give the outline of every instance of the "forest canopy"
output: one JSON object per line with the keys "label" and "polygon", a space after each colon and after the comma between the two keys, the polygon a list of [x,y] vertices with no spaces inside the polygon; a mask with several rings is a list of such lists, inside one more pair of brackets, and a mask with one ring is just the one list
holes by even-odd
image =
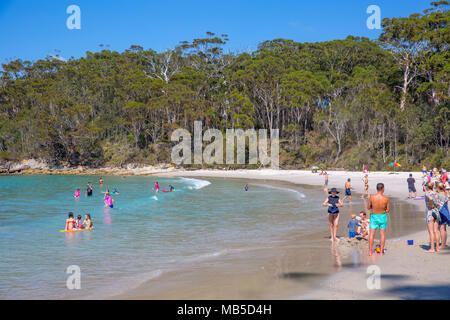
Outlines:
{"label": "forest canopy", "polygon": [[422,164],[449,168],[450,118],[449,2],[432,2],[429,10],[406,17],[384,19],[379,40],[350,36],[345,39],[314,43],[300,43],[286,39],[275,39],[261,42],[255,52],[225,53],[224,47],[229,39],[228,35],[209,32],[202,38],[182,42],[170,51],[158,52],[135,45],[121,53],[114,51],[87,52],[85,57],[64,61],[50,57],[33,62],[16,60],[3,64],[0,73],[0,161],[18,161],[24,159],[42,159],[53,164],[67,164],[71,166],[120,166],[130,163],[150,164],[170,163],[171,135],[177,127],[193,131],[194,121],[202,121],[203,129],[216,128],[224,133],[228,128],[257,129],[280,129],[280,164],[282,168],[303,168],[315,165],[331,168],[359,169],[364,162],[372,169],[386,169],[389,162],[398,161],[406,169],[416,168]]}

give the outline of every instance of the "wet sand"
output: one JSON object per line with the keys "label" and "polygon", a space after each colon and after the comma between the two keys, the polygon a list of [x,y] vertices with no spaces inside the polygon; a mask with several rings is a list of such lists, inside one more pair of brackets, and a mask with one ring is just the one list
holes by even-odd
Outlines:
{"label": "wet sand", "polygon": [[[114,299],[288,299],[317,291],[317,296],[309,296],[310,299],[321,298],[321,293],[317,290],[324,286],[333,274],[343,274],[348,270],[355,271],[374,263],[380,259],[376,256],[370,258],[366,255],[367,241],[363,239],[347,241],[347,224],[352,213],[357,213],[365,208],[365,203],[361,201],[360,194],[354,193],[356,201],[352,206],[347,203],[341,210],[341,218],[338,235],[342,240],[337,247],[332,246],[329,236],[329,231],[325,208],[316,213],[323,227],[308,234],[304,232],[293,232],[281,235],[275,242],[263,243],[258,247],[249,247],[246,243],[239,247],[231,248],[223,255],[202,261],[188,264],[180,270],[165,272],[160,276],[122,294],[110,297]],[[423,215],[412,203],[391,199],[392,210],[387,237],[394,242],[399,237],[418,230],[423,227]],[[290,182],[284,182],[273,180],[246,180],[241,181],[250,184],[267,184],[271,186],[295,189],[300,187]],[[319,197],[310,201],[324,202],[326,195],[322,189],[315,186],[302,185],[301,187],[316,190]],[[195,175],[200,179],[205,176]]]}

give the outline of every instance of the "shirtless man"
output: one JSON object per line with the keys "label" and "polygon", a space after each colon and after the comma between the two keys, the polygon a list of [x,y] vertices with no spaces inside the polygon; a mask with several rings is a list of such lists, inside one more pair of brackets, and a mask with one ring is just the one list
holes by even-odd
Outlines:
{"label": "shirtless man", "polygon": [[370,216],[369,233],[369,256],[373,255],[373,245],[375,234],[377,229],[380,229],[380,244],[381,254],[384,254],[385,239],[386,235],[387,221],[387,215],[390,211],[390,207],[389,198],[384,195],[384,183],[378,183],[376,188],[378,194],[370,195],[367,207],[372,212]]}
{"label": "shirtless man", "polygon": [[345,181],[345,195],[343,199],[341,200],[344,201],[348,196],[350,204],[352,203],[351,198],[352,198],[351,194],[351,190],[353,190],[353,187],[351,187],[351,182],[350,184],[351,179],[349,177],[346,183]]}

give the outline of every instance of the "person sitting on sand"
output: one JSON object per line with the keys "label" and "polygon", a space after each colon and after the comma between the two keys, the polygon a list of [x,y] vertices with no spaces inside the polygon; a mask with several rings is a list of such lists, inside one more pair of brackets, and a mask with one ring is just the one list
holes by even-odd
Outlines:
{"label": "person sitting on sand", "polygon": [[375,234],[377,229],[380,229],[380,238],[381,254],[384,254],[385,241],[387,224],[387,215],[390,211],[390,207],[389,198],[383,194],[384,192],[384,183],[378,183],[376,187],[378,194],[370,195],[369,200],[367,205],[367,209],[372,211],[370,216],[369,233],[369,256],[373,255],[373,246]]}
{"label": "person sitting on sand", "polygon": [[83,220],[82,228],[90,230],[93,228],[93,223],[92,223],[90,214],[86,214],[85,217],[84,222]]}
{"label": "person sitting on sand", "polygon": [[353,214],[351,217],[351,219],[348,224],[347,226],[349,230],[348,240],[349,239],[353,238],[356,236],[357,232],[357,228],[361,226],[356,219],[356,215]]}
{"label": "person sitting on sand", "polygon": [[352,187],[350,182],[351,180],[349,177],[346,183],[345,181],[345,195],[343,199],[341,200],[344,201],[348,196],[349,200],[349,203],[352,203],[351,198],[352,198],[351,194],[351,190],[355,189]]}
{"label": "person sitting on sand", "polygon": [[331,239],[334,243],[339,241],[336,236],[338,227],[339,219],[339,208],[337,207],[341,207],[343,206],[342,202],[337,195],[339,192],[335,189],[337,188],[332,188],[329,192],[330,196],[323,202],[323,206],[327,206],[328,208],[328,217],[330,228]]}
{"label": "person sitting on sand", "polygon": [[68,215],[68,219],[66,219],[65,230],[66,231],[70,231],[74,230],[74,225],[76,225],[76,220],[75,222],[74,216],[72,212],[69,212]]}
{"label": "person sitting on sand", "polygon": [[365,212],[361,211],[359,215],[360,219],[359,221],[360,225],[360,226],[357,230],[357,234],[361,236],[366,239],[368,238],[369,230],[369,226],[370,222],[368,218],[367,220],[367,215]]}
{"label": "person sitting on sand", "polygon": [[425,189],[426,218],[427,228],[429,234],[430,242],[430,249],[425,252],[431,253],[435,252],[439,252],[439,226],[440,216],[439,211],[433,201],[435,195],[435,191],[433,191],[434,185],[430,182],[426,184]]}
{"label": "person sitting on sand", "polygon": [[412,193],[414,193],[414,198],[417,198],[417,194],[415,186],[415,179],[413,177],[412,173],[410,173],[408,178],[407,181],[409,193],[409,197],[407,198],[411,199],[412,197]]}

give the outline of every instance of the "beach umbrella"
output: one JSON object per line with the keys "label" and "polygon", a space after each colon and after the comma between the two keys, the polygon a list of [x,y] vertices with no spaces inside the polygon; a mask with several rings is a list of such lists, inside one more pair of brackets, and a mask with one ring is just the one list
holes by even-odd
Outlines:
{"label": "beach umbrella", "polygon": [[391,166],[394,168],[394,173],[395,171],[395,167],[400,167],[401,165],[400,164],[396,162],[393,162],[388,165]]}

